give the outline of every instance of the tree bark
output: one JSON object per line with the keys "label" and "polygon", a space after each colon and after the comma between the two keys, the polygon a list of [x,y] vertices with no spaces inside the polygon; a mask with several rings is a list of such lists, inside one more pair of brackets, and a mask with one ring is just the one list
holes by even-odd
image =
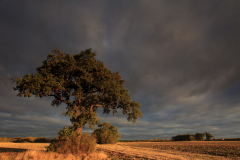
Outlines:
{"label": "tree bark", "polygon": [[77,129],[76,132],[78,133],[82,133],[82,127],[81,127]]}

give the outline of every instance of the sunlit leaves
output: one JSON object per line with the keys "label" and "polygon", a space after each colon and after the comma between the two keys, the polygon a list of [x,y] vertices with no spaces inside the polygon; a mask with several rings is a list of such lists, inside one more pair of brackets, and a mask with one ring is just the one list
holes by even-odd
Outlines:
{"label": "sunlit leaves", "polygon": [[[63,114],[70,117],[71,121],[75,127],[84,127],[88,122],[91,128],[96,124],[100,122],[96,113],[98,107],[103,107],[103,113],[109,114],[110,112],[117,113],[116,109],[119,108],[123,110],[123,114],[127,115],[129,121],[133,121],[135,123],[139,116],[143,116],[139,109],[141,104],[135,101],[132,102],[127,90],[124,89],[124,85],[125,81],[120,78],[119,72],[112,72],[107,68],[105,67],[104,63],[95,59],[96,54],[89,49],[78,54],[72,55],[64,53],[57,49],[53,50],[53,54],[48,54],[47,60],[43,61],[43,65],[38,67],[36,75],[30,74],[25,75],[22,79],[18,78],[14,80],[18,84],[12,89],[20,91],[19,92],[18,96],[30,97],[34,95],[41,98],[47,96],[53,96],[52,106],[58,106],[62,103],[67,103],[67,112]],[[70,101],[70,97],[74,97],[72,101]]]}

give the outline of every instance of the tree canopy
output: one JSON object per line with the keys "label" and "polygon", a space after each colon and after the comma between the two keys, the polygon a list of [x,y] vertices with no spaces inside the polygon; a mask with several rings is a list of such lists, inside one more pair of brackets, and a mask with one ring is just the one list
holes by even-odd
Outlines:
{"label": "tree canopy", "polygon": [[211,140],[211,138],[216,138],[209,132],[205,132],[206,138],[207,140]]}
{"label": "tree canopy", "polygon": [[[48,54],[47,60],[43,61],[43,65],[36,68],[37,73],[35,75],[31,74],[26,75],[21,78],[14,79],[16,86],[12,89],[19,91],[18,96],[30,97],[34,95],[41,98],[47,96],[53,96],[51,106],[58,106],[62,103],[67,104],[67,111],[61,115],[69,116],[73,126],[78,132],[82,132],[82,128],[88,123],[91,128],[93,129],[95,125],[101,124],[96,112],[99,107],[103,108],[103,113],[109,114],[112,109],[113,114],[117,113],[117,109],[122,109],[122,113],[127,116],[127,120],[135,123],[138,118],[143,116],[140,110],[139,111],[141,104],[135,101],[132,101],[128,92],[124,87],[124,81],[118,71],[113,73],[100,61],[95,59],[96,54],[89,49],[86,50],[72,56],[70,54],[62,53],[57,47],[53,52],[53,54]],[[70,97],[74,97],[71,102]]]}

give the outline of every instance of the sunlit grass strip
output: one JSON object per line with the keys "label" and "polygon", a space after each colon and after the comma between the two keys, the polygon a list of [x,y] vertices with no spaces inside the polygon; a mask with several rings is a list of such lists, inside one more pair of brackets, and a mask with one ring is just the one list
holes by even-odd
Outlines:
{"label": "sunlit grass strip", "polygon": [[92,153],[88,155],[84,154],[83,155],[75,156],[71,154],[65,155],[52,152],[47,152],[32,150],[28,150],[30,151],[15,153],[17,152],[0,153],[0,160],[95,160],[99,159],[100,160],[105,159],[109,159],[105,153],[101,152]]}

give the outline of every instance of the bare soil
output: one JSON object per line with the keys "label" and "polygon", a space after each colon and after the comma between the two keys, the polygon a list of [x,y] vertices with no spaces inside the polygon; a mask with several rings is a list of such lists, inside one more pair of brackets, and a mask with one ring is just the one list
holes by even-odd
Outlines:
{"label": "bare soil", "polygon": [[[177,151],[165,150],[154,149],[152,148],[138,147],[134,146],[134,143],[139,145],[139,142],[130,142],[126,143],[122,142],[124,143],[118,143],[113,145],[107,144],[97,145],[97,148],[102,151],[113,157],[117,157],[120,159],[158,159],[177,160],[200,160],[204,159],[221,160],[236,159],[240,159],[240,157],[229,158],[222,156],[216,156],[205,154],[198,154],[194,153]],[[153,142],[148,142],[151,143],[155,143]]]}
{"label": "bare soil", "polygon": [[[216,156],[205,154],[198,154],[194,153],[177,151],[156,149],[142,146],[143,147],[137,147],[134,145],[138,145],[142,142],[120,142],[122,143],[112,144],[101,144],[103,145],[97,144],[97,151],[101,151],[105,152],[108,156],[109,158],[116,159],[154,159],[181,160],[198,160],[205,159],[220,160],[235,159],[240,160],[240,157],[229,158],[222,156]],[[11,152],[24,152],[28,150],[31,150],[46,151],[45,147],[50,145],[50,143],[8,143],[4,142],[6,143],[0,143],[0,155],[1,157],[1,153],[6,152],[4,153]],[[153,144],[157,142],[148,142],[149,144]],[[163,143],[159,142],[163,145],[165,144]],[[170,143],[166,142],[166,145]]]}

